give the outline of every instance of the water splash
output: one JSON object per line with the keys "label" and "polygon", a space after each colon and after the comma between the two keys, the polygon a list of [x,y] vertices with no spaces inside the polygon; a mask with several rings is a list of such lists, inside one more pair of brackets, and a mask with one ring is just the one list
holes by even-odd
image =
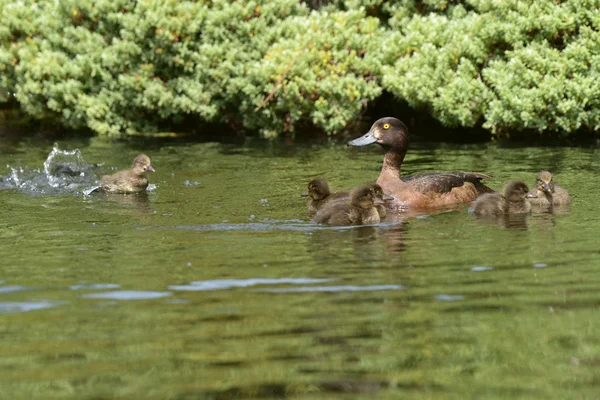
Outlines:
{"label": "water splash", "polygon": [[44,171],[49,185],[55,188],[70,187],[81,183],[85,184],[89,183],[88,175],[91,170],[91,166],[84,161],[79,148],[71,151],[61,150],[55,145],[44,163]]}
{"label": "water splash", "polygon": [[11,173],[0,180],[0,189],[18,189],[24,192],[32,194],[54,194],[76,192],[83,188],[88,187],[96,181],[96,177],[93,171],[94,165],[87,164],[83,158],[79,149],[71,150],[60,150],[56,143],[43,164],[43,169],[34,169],[19,167],[13,167],[9,165]]}

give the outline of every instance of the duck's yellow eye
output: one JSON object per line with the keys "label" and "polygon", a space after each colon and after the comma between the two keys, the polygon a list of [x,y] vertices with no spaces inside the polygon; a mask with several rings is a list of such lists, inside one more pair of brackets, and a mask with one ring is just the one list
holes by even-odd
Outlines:
{"label": "duck's yellow eye", "polygon": [[388,129],[390,128],[390,125],[386,123],[383,125],[383,128],[387,130]]}

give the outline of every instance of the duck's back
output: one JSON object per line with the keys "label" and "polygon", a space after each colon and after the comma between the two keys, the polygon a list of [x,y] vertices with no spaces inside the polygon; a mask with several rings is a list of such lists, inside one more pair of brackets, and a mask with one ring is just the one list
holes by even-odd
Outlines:
{"label": "duck's back", "polygon": [[478,173],[464,172],[435,172],[429,173],[416,174],[402,177],[401,180],[409,185],[415,190],[424,194],[429,192],[442,193],[449,193],[452,189],[462,187],[466,182],[470,182],[478,194],[491,193],[495,192],[480,181],[490,177],[487,175]]}
{"label": "duck's back", "polygon": [[482,216],[495,216],[499,215],[504,214],[505,210],[505,201],[503,195],[499,193],[487,193],[480,196],[474,201],[472,205],[472,209],[475,215]]}
{"label": "duck's back", "polygon": [[144,176],[135,175],[132,170],[124,170],[111,175],[102,176],[101,185],[102,190],[112,193],[132,193],[145,191],[148,185],[148,179]]}

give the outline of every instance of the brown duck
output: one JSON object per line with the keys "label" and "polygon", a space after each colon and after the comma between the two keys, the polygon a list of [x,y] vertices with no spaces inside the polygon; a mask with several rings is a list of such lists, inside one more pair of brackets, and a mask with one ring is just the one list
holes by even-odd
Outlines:
{"label": "brown duck", "polygon": [[144,154],[139,154],[134,160],[131,169],[120,171],[112,175],[103,176],[101,180],[101,189],[106,192],[111,193],[136,193],[145,191],[149,183],[147,176],[148,172],[155,172],[154,168],[152,167],[150,158]]}
{"label": "brown duck", "polygon": [[468,172],[441,172],[417,174],[401,178],[401,168],[408,146],[408,130],[404,123],[397,118],[387,117],[378,120],[374,123],[368,133],[347,143],[352,146],[361,146],[376,143],[383,147],[385,152],[382,170],[377,181],[384,191],[395,197],[392,208],[432,208],[470,202],[483,193],[494,192],[490,188],[484,185],[481,180],[489,177],[483,174]]}
{"label": "brown duck", "polygon": [[511,181],[505,186],[503,194],[499,193],[487,193],[482,195],[475,200],[472,205],[473,213],[478,216],[497,216],[507,214],[519,214],[528,213],[531,209],[531,204],[526,200],[537,196],[529,193],[529,189],[525,183],[521,181]]}
{"label": "brown duck", "polygon": [[554,183],[553,176],[549,171],[542,171],[537,175],[536,182],[536,198],[530,198],[529,200],[532,205],[542,206],[547,207],[553,205],[562,205],[569,204],[571,201],[567,191]]}
{"label": "brown duck", "polygon": [[327,203],[334,201],[347,201],[350,196],[350,191],[337,192],[332,194],[328,182],[322,178],[318,178],[311,180],[308,184],[308,188],[307,192],[301,194],[302,197],[310,197],[307,206],[309,215],[312,216],[323,206]]}
{"label": "brown duck", "polygon": [[314,222],[327,224],[337,226],[354,225],[375,224],[381,222],[381,217],[376,206],[383,206],[386,200],[392,200],[392,197],[384,193],[382,188],[377,184],[367,184],[359,187],[353,191],[350,202],[332,202],[325,205],[318,211],[313,220]]}

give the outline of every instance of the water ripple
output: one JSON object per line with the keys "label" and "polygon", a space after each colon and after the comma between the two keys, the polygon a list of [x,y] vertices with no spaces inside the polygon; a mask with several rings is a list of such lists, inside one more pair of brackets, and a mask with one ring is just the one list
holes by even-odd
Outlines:
{"label": "water ripple", "polygon": [[88,290],[109,289],[115,289],[120,287],[120,284],[102,283],[95,284],[91,283],[93,284],[79,284],[70,286],[71,291],[72,290]]}
{"label": "water ripple", "polygon": [[256,292],[279,293],[311,292],[325,292],[368,291],[395,290],[401,290],[407,288],[402,285],[384,285],[362,286],[346,285],[344,286],[320,286],[298,287],[285,288],[263,289],[252,290]]}
{"label": "water ripple", "polygon": [[236,287],[248,287],[258,285],[287,284],[306,284],[330,282],[338,279],[334,278],[319,279],[303,278],[281,278],[277,279],[261,278],[251,278],[249,279],[230,279],[220,280],[198,281],[192,282],[188,285],[175,285],[169,286],[169,290],[188,291],[204,291],[230,289]]}
{"label": "water ripple", "polygon": [[82,295],[83,298],[105,299],[122,300],[132,300],[153,299],[171,296],[173,294],[169,292],[140,291],[113,291],[111,292],[97,293]]}
{"label": "water ripple", "polygon": [[489,266],[476,266],[471,268],[471,271],[476,272],[488,271],[493,270],[493,267]]}
{"label": "water ripple", "polygon": [[[292,223],[285,221],[276,221],[261,223],[250,223],[230,224],[224,223],[216,224],[194,225],[183,225],[175,226],[174,229],[201,231],[270,231],[274,230],[293,231],[337,230],[360,229],[364,227],[386,227],[399,225],[401,222],[388,222],[370,225],[334,226],[321,225],[293,219]],[[167,227],[161,226],[157,228],[168,229],[172,229],[172,227]],[[152,227],[145,227],[139,229],[147,229]]]}
{"label": "water ripple", "polygon": [[1,286],[0,289],[0,293],[10,293],[20,291],[30,290],[33,288],[18,285],[14,285],[12,286]]}
{"label": "water ripple", "polygon": [[464,296],[460,295],[452,295],[444,294],[441,294],[434,296],[435,299],[441,301],[457,301],[464,300]]}
{"label": "water ripple", "polygon": [[36,310],[51,308],[66,303],[61,301],[57,302],[57,301],[33,301],[29,302],[0,302],[0,312],[26,312]]}

